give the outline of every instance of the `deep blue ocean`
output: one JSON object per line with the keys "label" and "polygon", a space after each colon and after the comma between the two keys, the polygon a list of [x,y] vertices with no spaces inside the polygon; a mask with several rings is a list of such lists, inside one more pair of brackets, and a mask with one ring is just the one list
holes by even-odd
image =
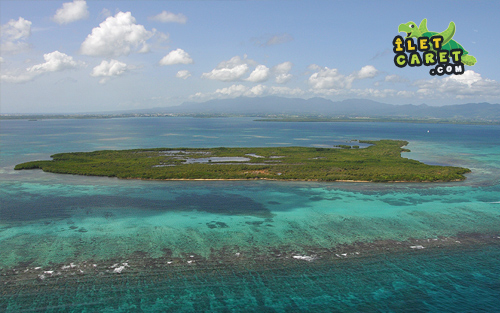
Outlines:
{"label": "deep blue ocean", "polygon": [[[19,120],[0,120],[0,312],[366,312],[500,312],[500,126],[396,123],[298,123],[258,122],[250,118],[209,118],[163,117],[158,118]],[[38,170],[14,171],[14,166],[21,162],[50,159],[50,155],[63,152],[165,147],[257,147],[290,146],[329,147],[355,140],[399,139],[408,141],[411,152],[402,155],[425,163],[466,167],[472,170],[465,181],[445,183],[344,183],[241,181],[149,181],[53,174]]]}

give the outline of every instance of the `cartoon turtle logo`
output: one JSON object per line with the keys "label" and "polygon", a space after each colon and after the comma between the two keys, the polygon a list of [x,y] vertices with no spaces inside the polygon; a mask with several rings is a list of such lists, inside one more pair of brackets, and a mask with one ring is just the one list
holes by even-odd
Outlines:
{"label": "cartoon turtle logo", "polygon": [[[461,58],[462,63],[472,67],[476,62],[476,58],[473,56],[468,54],[468,51],[463,48],[459,43],[452,39],[455,33],[455,23],[451,22],[446,30],[440,33],[428,31],[427,26],[427,19],[423,19],[419,26],[417,27],[416,23],[411,21],[404,24],[400,24],[398,28],[398,32],[406,32],[407,34],[406,38],[413,38],[426,37],[430,39],[433,36],[439,35],[443,37],[442,48],[440,49],[450,51],[454,49],[459,49],[463,51]],[[432,51],[436,51],[435,50],[431,48]]]}

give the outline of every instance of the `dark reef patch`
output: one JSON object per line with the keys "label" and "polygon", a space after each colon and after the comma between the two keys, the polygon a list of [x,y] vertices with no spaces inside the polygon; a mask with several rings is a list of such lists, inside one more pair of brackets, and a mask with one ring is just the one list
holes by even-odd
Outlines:
{"label": "dark reef patch", "polygon": [[229,227],[226,223],[222,222],[212,221],[207,223],[206,222],[207,227],[211,229],[220,228],[229,228]]}
{"label": "dark reef patch", "polygon": [[[192,194],[183,194],[172,200],[164,200],[140,198],[117,194],[118,195],[106,195],[76,196],[70,197],[55,195],[46,196],[38,195],[32,195],[28,201],[21,198],[8,198],[0,207],[0,215],[3,222],[30,221],[41,220],[48,225],[55,220],[69,219],[78,211],[82,211],[89,215],[95,210],[106,209],[102,213],[103,217],[110,218],[119,212],[112,213],[108,209],[133,208],[146,211],[177,212],[186,212],[197,211],[225,215],[244,215],[265,218],[271,218],[275,215],[262,204],[248,197],[235,194],[210,194],[206,195]],[[69,220],[68,224],[74,223]]]}
{"label": "dark reef patch", "polygon": [[170,205],[170,207],[177,208],[174,210],[191,211],[195,210],[209,213],[225,215],[242,215],[266,218],[275,216],[262,204],[248,197],[234,194],[227,194],[223,195],[215,194],[204,195],[192,194],[179,196],[173,201],[167,201],[166,205]]}
{"label": "dark reef patch", "polygon": [[319,196],[312,196],[314,197],[309,197],[309,200],[312,201],[320,201],[324,200],[324,198]]}
{"label": "dark reef patch", "polygon": [[263,221],[253,221],[251,222],[249,221],[244,222],[249,225],[256,226],[260,226],[265,222]]}

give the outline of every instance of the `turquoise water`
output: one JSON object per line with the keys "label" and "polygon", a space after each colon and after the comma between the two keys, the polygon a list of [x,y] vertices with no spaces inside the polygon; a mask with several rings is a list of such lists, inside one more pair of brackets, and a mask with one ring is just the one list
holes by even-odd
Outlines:
{"label": "turquoise water", "polygon": [[[500,304],[500,126],[442,125],[390,123],[288,123],[254,122],[248,118],[199,119],[191,118],[131,118],[124,119],[80,120],[1,121],[0,128],[0,284],[0,310],[11,312],[35,310],[114,311],[251,311],[278,312],[315,311],[354,311],[471,312],[480,308],[491,312]],[[61,152],[160,147],[277,146],[305,146],[326,147],[352,140],[402,139],[409,141],[410,152],[402,155],[431,164],[464,166],[473,170],[466,181],[449,183],[320,183],[259,181],[173,182],[127,180],[54,174],[37,171],[13,171],[14,165],[21,162],[48,158],[51,154]]]}

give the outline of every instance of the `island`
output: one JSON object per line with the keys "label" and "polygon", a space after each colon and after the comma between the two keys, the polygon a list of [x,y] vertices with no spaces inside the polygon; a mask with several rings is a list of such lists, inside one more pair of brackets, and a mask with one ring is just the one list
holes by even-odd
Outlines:
{"label": "island", "polygon": [[404,148],[409,142],[401,140],[389,140],[367,141],[360,140],[354,145],[341,145],[329,148],[313,147],[272,147],[164,148],[121,150],[106,150],[90,152],[59,153],[51,156],[52,160],[32,161],[16,165],[14,170],[39,169],[53,173],[114,177],[127,179],[178,180],[244,180],[255,179],[292,181],[309,181],[404,182],[444,182],[465,180],[465,175],[471,171],[463,167],[428,165],[418,161],[402,157],[401,153],[410,151]]}

